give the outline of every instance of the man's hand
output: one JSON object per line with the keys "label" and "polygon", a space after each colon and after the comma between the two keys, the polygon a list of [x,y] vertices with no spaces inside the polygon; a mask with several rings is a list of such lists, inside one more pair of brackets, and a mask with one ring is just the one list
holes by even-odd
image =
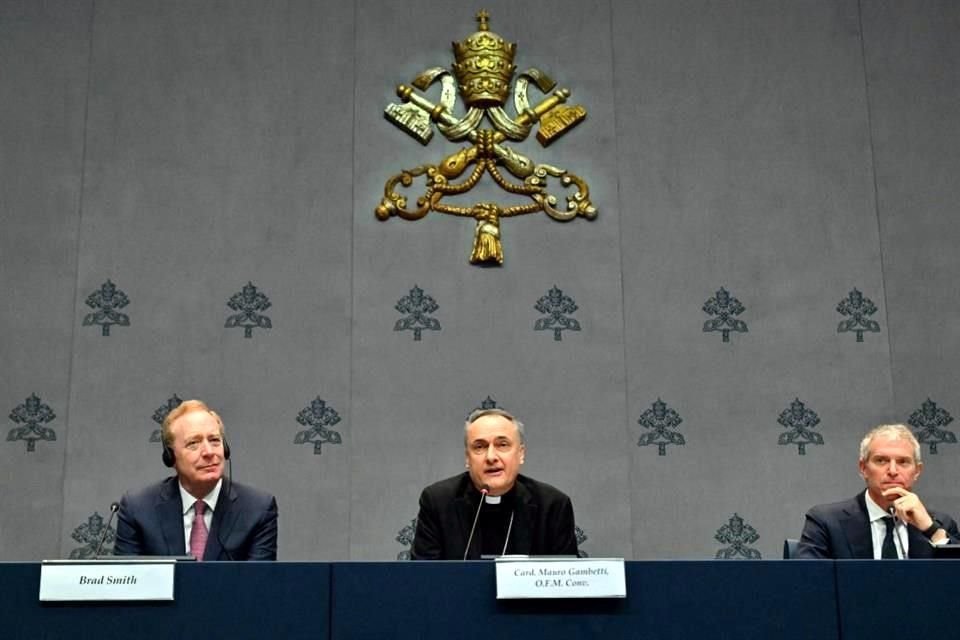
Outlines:
{"label": "man's hand", "polygon": [[[913,526],[922,532],[929,528],[934,522],[919,497],[915,494],[901,487],[891,487],[883,491],[882,495],[891,500],[891,504],[894,508],[897,518]],[[931,542],[937,542],[947,537],[946,533],[942,528],[937,530],[931,538]]]}

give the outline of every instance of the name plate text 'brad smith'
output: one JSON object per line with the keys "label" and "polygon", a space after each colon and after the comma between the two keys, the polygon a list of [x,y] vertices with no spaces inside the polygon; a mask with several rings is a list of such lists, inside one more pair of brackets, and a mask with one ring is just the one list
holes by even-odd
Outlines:
{"label": "name plate text 'brad smith'", "polygon": [[41,567],[39,601],[149,601],[174,599],[174,560],[153,561],[143,560],[134,562],[96,561],[44,561]]}
{"label": "name plate text 'brad smith'", "polygon": [[496,562],[497,599],[554,598],[626,598],[624,560],[611,558],[601,559],[554,558],[527,559],[498,558]]}

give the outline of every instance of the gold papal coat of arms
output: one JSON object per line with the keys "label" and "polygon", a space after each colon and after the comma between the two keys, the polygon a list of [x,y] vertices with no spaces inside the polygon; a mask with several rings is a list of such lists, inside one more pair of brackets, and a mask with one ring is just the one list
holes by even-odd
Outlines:
{"label": "gold papal coat of arms", "polygon": [[[489,29],[489,13],[481,10],[477,16],[479,30],[453,46],[455,61],[451,69],[432,67],[419,74],[410,86],[402,84],[396,88],[403,104],[389,104],[384,116],[426,146],[431,140],[434,124],[449,142],[469,143],[436,164],[424,164],[392,176],[385,185],[383,198],[374,213],[382,221],[396,215],[406,220],[418,220],[431,211],[475,219],[476,224],[470,263],[502,265],[501,219],[541,211],[555,220],[565,222],[580,216],[593,220],[598,213],[590,200],[587,182],[567,170],[550,164],[538,164],[511,148],[508,143],[525,140],[538,123],[536,138],[544,148],[585,119],[586,109],[565,104],[571,92],[565,88],[555,89],[557,83],[535,67],[520,73],[514,81],[516,44],[509,43]],[[479,202],[467,208],[443,202],[444,197],[465,194],[478,184],[486,173],[505,192],[529,201],[515,206],[502,206],[494,202]],[[408,198],[396,191],[400,187],[409,188],[423,175],[426,188],[416,200],[416,207],[408,208]],[[573,193],[566,198],[566,208],[557,208],[558,198],[548,191],[551,180]],[[547,97],[531,108],[527,93],[531,82]],[[423,95],[435,82],[441,85],[437,104]],[[504,108],[512,88],[515,116],[510,116]],[[463,116],[456,116],[458,96],[467,108]]]}

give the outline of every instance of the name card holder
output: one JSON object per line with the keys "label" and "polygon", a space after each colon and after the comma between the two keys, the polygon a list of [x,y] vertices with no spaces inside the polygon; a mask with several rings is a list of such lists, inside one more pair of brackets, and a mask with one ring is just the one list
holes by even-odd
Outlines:
{"label": "name card holder", "polygon": [[118,559],[97,560],[44,560],[41,565],[39,596],[40,602],[115,601],[174,601],[174,572],[175,560],[168,558]]}
{"label": "name card holder", "polygon": [[497,599],[566,598],[626,598],[624,562],[622,558],[525,558],[501,557],[496,560]]}

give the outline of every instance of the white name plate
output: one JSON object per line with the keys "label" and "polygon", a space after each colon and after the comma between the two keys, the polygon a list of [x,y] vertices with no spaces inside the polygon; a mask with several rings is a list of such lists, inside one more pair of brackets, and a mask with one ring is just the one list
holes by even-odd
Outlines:
{"label": "white name plate", "polygon": [[39,601],[139,601],[174,600],[174,560],[102,561],[86,561],[43,561],[41,568]]}
{"label": "white name plate", "polygon": [[496,566],[497,599],[560,598],[626,598],[624,560],[612,558],[596,559],[554,558],[530,559],[497,558]]}

